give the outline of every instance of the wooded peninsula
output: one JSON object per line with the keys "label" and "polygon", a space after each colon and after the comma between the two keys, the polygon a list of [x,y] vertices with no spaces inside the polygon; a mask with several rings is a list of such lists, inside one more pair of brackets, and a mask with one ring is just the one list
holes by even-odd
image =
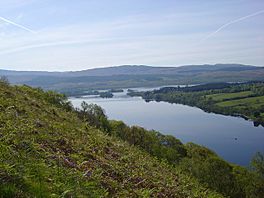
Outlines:
{"label": "wooded peninsula", "polygon": [[140,96],[147,101],[153,100],[158,101],[165,101],[171,103],[177,103],[197,107],[207,112],[213,112],[219,114],[243,117],[245,119],[249,119],[253,121],[255,126],[261,125],[264,126],[264,83],[262,82],[231,83],[212,83],[193,86],[175,87],[165,87],[158,90],[142,92],[136,92],[130,91],[128,94],[131,96]]}

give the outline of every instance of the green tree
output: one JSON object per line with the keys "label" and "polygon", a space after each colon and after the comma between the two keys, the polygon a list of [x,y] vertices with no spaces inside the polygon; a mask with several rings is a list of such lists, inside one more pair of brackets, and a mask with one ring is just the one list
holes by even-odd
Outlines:
{"label": "green tree", "polygon": [[110,131],[110,127],[109,122],[104,110],[99,105],[95,104],[89,104],[84,101],[81,104],[81,110],[77,109],[77,111],[80,117],[89,123],[89,124],[105,131],[108,132]]}
{"label": "green tree", "polygon": [[2,84],[9,85],[9,81],[7,77],[5,76],[0,76],[0,84]]}
{"label": "green tree", "polygon": [[263,178],[264,178],[264,155],[262,153],[258,152],[257,152],[253,158],[251,162],[251,168],[259,175]]}

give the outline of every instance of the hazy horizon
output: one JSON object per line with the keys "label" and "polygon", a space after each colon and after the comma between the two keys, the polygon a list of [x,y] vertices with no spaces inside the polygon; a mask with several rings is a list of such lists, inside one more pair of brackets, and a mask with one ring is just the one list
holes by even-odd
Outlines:
{"label": "hazy horizon", "polygon": [[251,65],[247,64],[233,63],[222,63],[208,64],[204,63],[206,64],[199,64],[195,65],[197,64],[179,65],[175,66],[169,65],[164,66],[156,65],[131,65],[133,64],[127,65],[115,65],[103,66],[91,67],[86,69],[76,70],[54,70],[50,71],[46,70],[33,70],[29,69],[23,70],[5,69],[0,68],[0,70],[14,71],[23,72],[76,72],[88,70],[97,69],[101,69],[117,67],[130,66],[138,66],[155,67],[165,67],[163,68],[169,67],[173,67],[177,68],[178,67],[193,66],[210,65],[229,65],[227,64],[233,65],[231,64],[240,65],[248,66],[259,67],[264,67],[263,65]]}
{"label": "hazy horizon", "polygon": [[24,71],[77,71],[89,69],[125,65],[175,66],[226,63],[233,63],[258,66],[264,66],[264,1],[260,0],[212,1],[208,0],[200,1],[176,1],[170,0],[153,2],[149,0],[130,0],[124,1],[118,0],[110,2],[106,0],[97,1],[93,0],[81,1],[56,2],[49,0],[42,1],[38,0],[11,0],[9,1],[0,1],[0,69]]}

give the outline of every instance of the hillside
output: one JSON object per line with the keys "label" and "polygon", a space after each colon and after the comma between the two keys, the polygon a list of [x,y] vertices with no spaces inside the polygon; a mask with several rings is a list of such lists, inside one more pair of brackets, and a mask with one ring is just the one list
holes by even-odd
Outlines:
{"label": "hillside", "polygon": [[218,64],[214,65],[194,65],[175,67],[164,67],[138,66],[131,65],[111,67],[92,69],[80,71],[66,72],[33,72],[0,70],[0,76],[7,76],[11,83],[20,84],[25,84],[36,87],[41,87],[45,89],[54,90],[72,95],[75,92],[82,93],[85,91],[93,89],[120,88],[126,88],[146,86],[156,86],[176,84],[196,84],[212,82],[242,82],[256,80],[264,80],[264,67],[259,67],[247,65],[235,64]]}
{"label": "hillside", "polygon": [[116,138],[108,135],[82,121],[76,114],[63,96],[50,92],[44,92],[39,89],[33,89],[27,86],[13,87],[1,81],[0,86],[0,156],[0,197],[151,197],[222,197],[222,196],[204,187],[191,177],[181,173],[170,165],[154,158],[142,150]]}
{"label": "hillside", "polygon": [[220,158],[212,151],[204,147],[191,143],[185,145],[173,136],[162,134],[156,131],[149,131],[139,127],[129,127],[121,121],[108,120],[102,109],[98,105],[82,103],[82,109],[74,109],[64,96],[51,91],[45,92],[38,88],[33,88],[26,86],[10,86],[7,82],[2,80],[0,86],[0,197],[182,197],[233,197],[262,198],[264,194],[263,188],[264,184],[263,162],[261,153],[255,156],[252,170],[228,163]]}
{"label": "hillside", "polygon": [[199,72],[218,71],[241,71],[254,70],[263,69],[262,67],[258,67],[249,65],[235,64],[220,64],[210,65],[192,65],[173,67],[158,67],[142,65],[124,65],[120,66],[104,67],[79,71],[61,72],[57,72],[35,71],[20,71],[4,70],[0,70],[0,75],[15,76],[59,76],[70,77],[91,76],[101,76],[124,75],[147,75],[164,74],[168,74],[189,73],[187,72],[195,73]]}

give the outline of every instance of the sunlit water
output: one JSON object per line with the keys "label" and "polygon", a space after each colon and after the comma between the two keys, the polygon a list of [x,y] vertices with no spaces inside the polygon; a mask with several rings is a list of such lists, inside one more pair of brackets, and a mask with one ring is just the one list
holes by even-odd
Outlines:
{"label": "sunlit water", "polygon": [[[164,102],[158,102],[152,101],[147,103],[139,97],[130,97],[126,95],[126,91],[122,93],[115,93],[113,98],[105,99],[94,96],[89,96],[82,98],[70,98],[70,99],[75,107],[80,107],[81,102],[85,101],[88,103],[96,103],[105,109],[107,116],[111,119],[121,120],[130,125],[136,125],[141,126],[147,129],[154,129],[163,133],[173,135],[185,143],[188,142],[192,142],[203,145],[213,150],[227,161],[246,166],[248,165],[253,155],[258,151],[264,152],[264,127],[254,127],[252,122],[240,118],[215,114],[211,113],[207,113],[197,108],[179,104],[172,104]],[[141,90],[147,90],[142,88]]]}

